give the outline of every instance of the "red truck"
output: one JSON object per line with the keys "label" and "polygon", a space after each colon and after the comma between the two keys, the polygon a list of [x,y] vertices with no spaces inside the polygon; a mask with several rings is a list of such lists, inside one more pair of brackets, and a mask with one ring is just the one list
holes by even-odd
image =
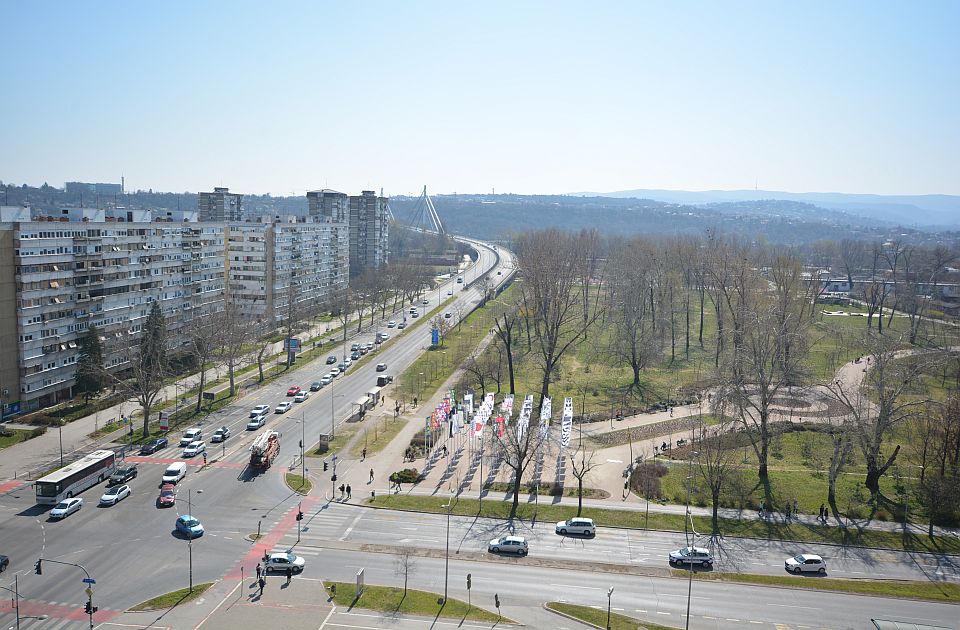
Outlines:
{"label": "red truck", "polygon": [[250,462],[250,466],[256,469],[265,470],[269,468],[279,453],[280,447],[280,433],[273,430],[268,430],[255,439],[250,448],[251,453]]}

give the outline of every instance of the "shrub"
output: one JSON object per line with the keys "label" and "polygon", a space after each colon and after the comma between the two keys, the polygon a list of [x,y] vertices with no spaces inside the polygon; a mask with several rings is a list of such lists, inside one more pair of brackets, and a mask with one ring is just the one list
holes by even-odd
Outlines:
{"label": "shrub", "polygon": [[414,468],[408,468],[395,472],[391,474],[389,480],[395,483],[414,483],[418,481],[418,471]]}

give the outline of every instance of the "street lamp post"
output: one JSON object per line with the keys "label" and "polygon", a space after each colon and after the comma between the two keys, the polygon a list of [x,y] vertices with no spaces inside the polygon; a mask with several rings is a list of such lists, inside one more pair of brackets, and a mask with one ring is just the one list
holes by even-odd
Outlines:
{"label": "street lamp post", "polygon": [[446,540],[445,563],[444,590],[443,603],[447,602],[448,588],[449,566],[449,545],[450,523],[450,519],[452,510],[454,495],[452,491],[446,505],[442,506],[447,508]]}
{"label": "street lamp post", "polygon": [[611,630],[611,610],[612,594],[614,590],[614,587],[609,587],[607,592],[608,598],[607,620],[606,623],[606,630]]}
{"label": "street lamp post", "polygon": [[[693,460],[699,456],[699,452],[691,451],[689,456],[688,477],[687,500],[685,520],[685,537],[687,540],[687,546],[690,547],[690,542],[687,536],[687,528],[691,518],[689,498],[690,492],[690,488],[692,477],[692,466]],[[689,623],[692,588],[693,562],[688,563],[688,591],[686,609],[685,630],[689,630]]]}

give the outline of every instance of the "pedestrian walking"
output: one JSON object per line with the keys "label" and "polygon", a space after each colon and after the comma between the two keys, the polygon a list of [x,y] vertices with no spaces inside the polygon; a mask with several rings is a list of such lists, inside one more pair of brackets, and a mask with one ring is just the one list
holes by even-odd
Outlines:
{"label": "pedestrian walking", "polygon": [[345,485],[343,484],[342,483],[339,487],[340,497],[341,501],[343,499],[345,491]]}
{"label": "pedestrian walking", "polygon": [[289,567],[286,570],[287,583],[288,585],[292,581],[293,569]]}
{"label": "pedestrian walking", "polygon": [[348,500],[351,498],[352,498],[351,490],[351,486],[348,484],[346,487],[347,498]]}
{"label": "pedestrian walking", "polygon": [[366,457],[367,451],[366,447],[365,446],[362,450],[362,456],[361,461],[364,461]]}
{"label": "pedestrian walking", "polygon": [[259,590],[259,595],[262,596],[266,582],[264,578],[264,577],[261,576],[258,580]]}
{"label": "pedestrian walking", "polygon": [[256,574],[258,581],[262,576],[262,566],[259,562],[256,566]]}
{"label": "pedestrian walking", "polygon": [[371,484],[374,480],[374,470],[372,467],[369,472],[369,481]]}
{"label": "pedestrian walking", "polygon": [[673,417],[674,413],[673,410],[673,406],[669,407],[669,413],[670,417]]}

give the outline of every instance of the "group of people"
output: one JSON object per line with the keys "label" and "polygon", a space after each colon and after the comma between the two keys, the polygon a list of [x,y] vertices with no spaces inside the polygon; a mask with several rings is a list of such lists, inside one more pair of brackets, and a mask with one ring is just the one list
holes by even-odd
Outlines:
{"label": "group of people", "polygon": [[339,500],[342,501],[346,498],[348,500],[352,498],[352,490],[349,484],[342,484],[338,487],[340,494]]}
{"label": "group of people", "polygon": [[[266,583],[267,570],[265,566],[258,563],[256,566],[256,583],[259,588],[259,596],[262,596]],[[292,581],[293,573],[293,568],[287,568],[286,571],[287,585]],[[263,562],[267,562],[268,556],[265,551]]]}
{"label": "group of people", "polygon": [[[793,518],[796,518],[799,513],[798,501],[795,499],[791,502],[787,501],[784,505],[783,512],[784,520],[789,521]],[[825,504],[821,504],[818,516],[818,520],[825,526],[829,517],[829,511]],[[758,517],[763,520],[768,516],[769,512],[765,503],[762,499],[758,509]]]}

